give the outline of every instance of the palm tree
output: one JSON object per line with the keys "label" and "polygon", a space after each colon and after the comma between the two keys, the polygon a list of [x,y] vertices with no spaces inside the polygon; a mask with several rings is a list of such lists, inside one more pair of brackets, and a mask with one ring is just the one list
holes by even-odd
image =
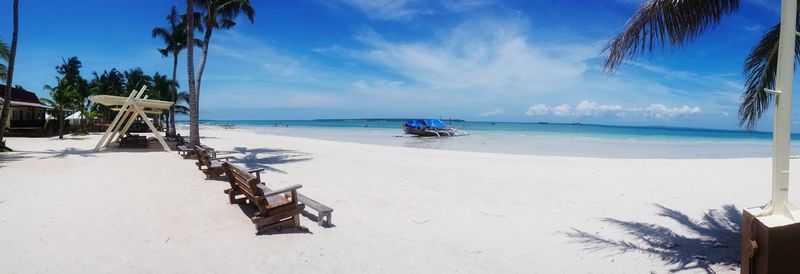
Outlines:
{"label": "palm tree", "polygon": [[6,62],[8,61],[10,53],[9,50],[8,45],[1,38],[0,40],[0,81],[6,81],[7,79],[7,67],[5,63]]}
{"label": "palm tree", "polygon": [[[633,59],[644,53],[651,53],[657,48],[664,48],[668,46],[684,46],[700,35],[716,26],[724,16],[738,11],[740,0],[696,0],[692,1],[674,0],[647,0],[626,24],[624,30],[608,43],[604,51],[608,53],[604,68],[609,73],[615,72],[626,59]],[[739,124],[749,130],[754,129],[759,119],[765,112],[773,99],[772,95],[764,91],[765,88],[774,89],[775,81],[780,22],[764,33],[760,41],[753,47],[744,64],[745,85],[739,108]],[[800,55],[800,47],[796,47],[796,55]]]}
{"label": "palm tree", "polygon": [[8,63],[6,77],[6,91],[2,111],[0,111],[0,151],[10,150],[5,145],[4,136],[6,127],[5,123],[9,114],[11,97],[11,87],[13,87],[13,77],[15,60],[18,40],[18,11],[19,9],[18,0],[13,0],[13,28],[11,45],[8,56]]}
{"label": "palm tree", "polygon": [[[178,58],[181,51],[185,49],[186,45],[186,23],[180,21],[185,21],[186,16],[182,16],[183,20],[179,21],[179,16],[175,4],[166,18],[169,23],[169,28],[157,27],[152,30],[152,37],[154,38],[161,37],[166,47],[158,50],[164,58],[172,54],[173,60],[172,81],[177,82],[176,78]],[[175,123],[174,119],[175,115],[175,111],[171,108],[169,112],[168,121],[168,135],[175,135]],[[163,98],[169,101],[175,101],[176,97],[171,97],[169,98]],[[198,46],[202,44],[201,40],[195,39],[195,42]],[[195,28],[201,30],[202,24],[197,24]]]}
{"label": "palm tree", "polygon": [[65,117],[64,113],[65,109],[75,107],[78,97],[73,85],[70,85],[65,79],[56,77],[58,84],[54,87],[46,84],[42,89],[49,91],[52,99],[41,99],[55,109],[58,112],[54,115],[59,119],[59,138],[63,140],[63,126],[65,122]]}
{"label": "palm tree", "polygon": [[[147,92],[151,99],[174,102],[177,100],[178,88],[177,82],[167,79],[167,75],[162,75],[157,72],[152,77],[152,88],[148,88]],[[165,119],[159,119],[161,120],[165,120],[169,123],[170,116],[174,117],[174,111],[172,106],[169,111],[166,115],[166,117],[158,117],[161,118],[167,118]]]}
{"label": "palm tree", "polygon": [[75,107],[81,112],[81,116],[79,132],[84,133],[86,132],[85,124],[89,101],[88,102],[88,97],[92,95],[94,90],[90,88],[89,84],[80,74],[80,69],[82,66],[81,60],[80,62],[77,57],[72,57],[66,60],[62,60],[62,65],[56,66],[57,73],[63,76],[62,80],[65,82],[65,85],[69,85],[74,92],[76,97],[76,103]]}
{"label": "palm tree", "polygon": [[[190,91],[189,91],[190,121],[190,146],[194,146],[199,145],[199,126],[198,90],[196,89],[194,73],[194,65],[193,60],[194,56],[193,52],[194,44],[194,31],[187,31],[187,43],[186,47],[187,53],[187,66],[188,82]],[[187,10],[186,14],[193,14],[194,11],[193,0],[186,0],[187,6]],[[187,24],[187,30],[194,30],[194,20],[186,20]]]}
{"label": "palm tree", "polygon": [[[125,96],[125,87],[126,85],[124,75],[116,69],[112,69],[111,71],[104,71],[101,75],[93,71],[93,79],[90,81],[89,86],[92,94],[99,94],[121,96]],[[111,114],[111,109],[102,105],[96,104],[92,106],[92,110],[98,113],[103,113],[102,117],[106,122],[110,122]]]}
{"label": "palm tree", "polygon": [[124,86],[124,90],[127,92],[131,92],[132,90],[136,90],[141,89],[144,85],[152,87],[152,77],[144,73],[141,68],[134,68],[136,69],[131,69],[123,73],[125,79]]}
{"label": "palm tree", "polygon": [[202,47],[202,52],[198,69],[196,89],[200,92],[201,81],[207,59],[208,50],[212,34],[215,29],[232,29],[236,24],[236,20],[239,15],[243,13],[252,24],[254,21],[255,12],[249,0],[196,0],[198,4],[204,11],[202,20],[205,31]]}

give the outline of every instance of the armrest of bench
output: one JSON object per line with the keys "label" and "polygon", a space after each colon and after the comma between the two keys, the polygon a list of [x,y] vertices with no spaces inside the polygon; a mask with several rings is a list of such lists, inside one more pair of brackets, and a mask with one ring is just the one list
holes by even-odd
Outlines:
{"label": "armrest of bench", "polygon": [[293,192],[302,187],[302,185],[297,184],[295,185],[294,185],[278,189],[267,192],[263,195],[266,197],[273,196],[289,192]]}
{"label": "armrest of bench", "polygon": [[247,173],[254,173],[257,179],[260,181],[260,173],[266,169],[263,168],[259,168],[255,169],[251,169],[247,170]]}
{"label": "armrest of bench", "polygon": [[232,158],[234,157],[226,156],[224,157],[218,157],[210,158],[210,160],[223,160],[227,161],[231,158]]}
{"label": "armrest of bench", "polygon": [[256,169],[250,169],[246,171],[249,173],[259,173],[265,170],[264,168],[258,168]]}

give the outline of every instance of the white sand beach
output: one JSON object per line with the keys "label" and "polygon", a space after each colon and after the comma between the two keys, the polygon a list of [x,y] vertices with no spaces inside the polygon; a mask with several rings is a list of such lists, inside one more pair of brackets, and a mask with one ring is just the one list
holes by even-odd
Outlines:
{"label": "white sand beach", "polygon": [[[300,222],[305,229],[256,236],[254,227],[238,205],[230,205],[224,192],[228,182],[206,179],[191,160],[184,160],[175,153],[110,150],[98,153],[92,150],[100,135],[41,138],[10,138],[7,143],[17,151],[0,157],[0,273],[85,272],[167,272],[420,273],[661,273],[677,270],[693,273],[738,273],[738,212],[744,207],[758,206],[769,200],[770,158],[716,159],[618,159],[511,155],[382,146],[259,134],[246,130],[202,129],[203,142],[243,165],[268,169],[262,174],[270,188],[302,183],[300,192],[333,208],[333,227],[323,228],[304,216]],[[799,198],[794,190],[792,200]]]}

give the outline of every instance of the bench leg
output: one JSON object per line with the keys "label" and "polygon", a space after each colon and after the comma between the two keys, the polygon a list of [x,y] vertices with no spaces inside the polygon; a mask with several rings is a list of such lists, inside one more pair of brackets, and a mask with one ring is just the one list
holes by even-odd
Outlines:
{"label": "bench leg", "polygon": [[299,214],[297,214],[292,217],[293,221],[293,226],[296,227],[300,227],[300,223]]}
{"label": "bench leg", "polygon": [[317,223],[319,226],[323,226],[324,222],[324,217],[323,213],[318,213],[317,222]]}
{"label": "bench leg", "polygon": [[231,204],[235,204],[235,198],[236,194],[233,188],[228,190],[229,202]]}

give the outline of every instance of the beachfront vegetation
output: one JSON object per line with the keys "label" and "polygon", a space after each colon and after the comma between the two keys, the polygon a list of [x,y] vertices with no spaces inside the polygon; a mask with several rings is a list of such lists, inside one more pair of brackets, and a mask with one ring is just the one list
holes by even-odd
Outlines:
{"label": "beachfront vegetation", "polygon": [[[179,15],[176,6],[173,6],[166,18],[169,25],[168,27],[157,27],[152,30],[152,38],[162,38],[165,47],[157,50],[164,57],[172,56],[172,76],[171,80],[177,84],[177,67],[179,55],[186,47],[186,30],[187,26],[185,21],[187,17],[186,15]],[[175,105],[170,109],[167,121],[168,127],[167,131],[168,135],[173,135],[176,133],[175,126]],[[170,94],[170,101],[176,102],[177,88],[175,93]],[[195,21],[200,19],[200,14],[195,13],[193,17]],[[202,31],[202,24],[196,24],[195,29]],[[194,43],[199,46],[202,45],[202,41],[195,39]]]}
{"label": "beachfront vegetation", "polygon": [[18,39],[18,19],[19,1],[15,0],[13,2],[13,24],[12,36],[10,49],[8,51],[7,57],[8,63],[6,67],[5,78],[7,90],[6,89],[2,111],[0,111],[0,152],[10,151],[11,149],[6,146],[4,138],[6,126],[5,123],[8,117],[10,110],[11,95],[10,88],[13,87],[13,77],[16,54]]}
{"label": "beachfront vegetation", "polygon": [[0,39],[0,81],[6,81],[7,73],[7,69],[6,62],[8,61],[10,52],[7,44],[4,40]]}
{"label": "beachfront vegetation", "polygon": [[[89,85],[89,84],[80,74],[80,70],[82,64],[77,57],[71,57],[68,59],[63,61],[62,65],[57,66],[56,69],[57,73],[61,76],[58,86],[64,85],[69,87],[70,92],[74,93],[69,96],[75,101],[69,104],[69,108],[76,110],[81,112],[81,117],[79,128],[73,128],[73,133],[87,134],[85,122],[89,101],[88,102],[88,97],[92,95],[92,90]],[[60,136],[62,130],[60,128]]]}
{"label": "beachfront vegetation", "polygon": [[73,86],[66,79],[62,78],[56,77],[57,83],[55,86],[46,85],[42,88],[49,92],[51,99],[43,98],[41,100],[53,107],[53,111],[52,115],[58,119],[58,129],[59,139],[63,139],[65,119],[65,112],[70,109],[76,106],[78,99],[78,95]]}
{"label": "beachfront vegetation", "polygon": [[[643,53],[650,53],[655,49],[670,46],[684,46],[700,35],[716,26],[723,16],[736,12],[739,7],[740,0],[713,0],[679,1],[647,0],[628,22],[623,31],[612,40],[604,50],[608,55],[605,64],[605,70],[611,73],[615,72],[625,60],[635,58]],[[763,89],[774,89],[777,63],[777,57],[780,22],[769,29],[752,49],[744,64],[745,85],[738,113],[740,126],[752,131],[774,97]],[[795,53],[800,55],[800,51]]]}
{"label": "beachfront vegetation", "polygon": [[[187,101],[188,93],[178,91],[178,86],[176,82],[157,72],[153,76],[146,74],[140,67],[120,72],[116,67],[101,73],[93,72],[93,79],[87,81],[80,75],[81,61],[76,57],[71,57],[55,68],[58,73],[56,86],[45,85],[44,89],[49,91],[51,99],[42,99],[54,108],[51,114],[59,120],[59,136],[63,137],[63,126],[66,113],[72,111],[81,111],[81,123],[79,127],[72,125],[71,129],[73,133],[87,133],[85,121],[92,121],[96,118],[108,122],[113,118],[113,110],[105,106],[91,103],[87,98],[93,95],[110,95],[127,97],[131,91],[140,89],[147,85],[146,95],[150,99],[176,102],[175,112],[182,114],[188,113]],[[169,113],[163,113],[158,119],[167,125]]]}

